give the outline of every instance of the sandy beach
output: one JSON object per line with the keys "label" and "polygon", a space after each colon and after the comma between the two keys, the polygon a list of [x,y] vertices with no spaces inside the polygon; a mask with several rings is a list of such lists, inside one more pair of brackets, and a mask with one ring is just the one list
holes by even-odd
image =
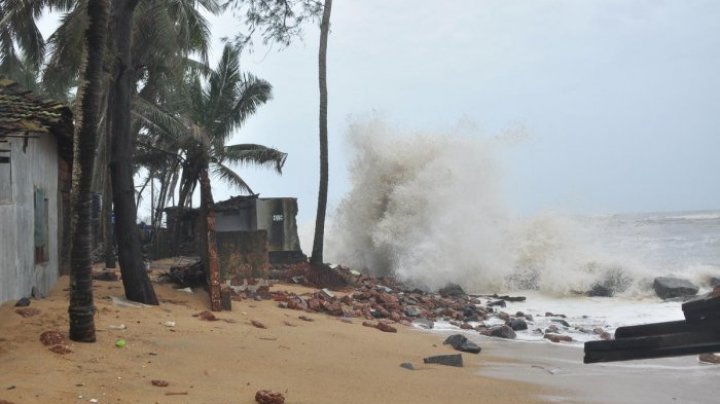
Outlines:
{"label": "sandy beach", "polygon": [[[67,277],[62,277],[49,297],[31,303],[41,313],[25,319],[15,312],[14,302],[6,302],[0,309],[0,399],[15,403],[253,403],[256,391],[266,389],[283,393],[287,403],[447,403],[468,402],[521,403],[543,402],[558,393],[535,383],[503,380],[487,374],[494,368],[511,360],[484,351],[478,355],[463,354],[465,368],[423,364],[422,357],[456,352],[442,344],[443,336],[400,325],[396,334],[362,326],[362,319],[353,319],[351,324],[327,315],[307,314],[311,322],[299,319],[303,312],[278,308],[274,301],[253,301],[233,302],[233,311],[216,313],[219,321],[208,322],[192,316],[207,309],[208,297],[202,289],[189,294],[166,285],[155,285],[162,304],[158,307],[124,307],[112,302],[111,296],[121,297],[123,293],[121,282],[95,282],[97,342],[93,344],[67,343],[70,353],[57,355],[41,344],[39,337],[44,331],[55,330],[67,335]],[[288,290],[298,293],[314,290],[292,285],[277,284],[272,290]],[[417,370],[412,371],[399,367],[404,362],[411,362]],[[154,387],[152,380],[168,381],[167,387]],[[121,349],[114,345],[119,337],[127,342]],[[262,329],[251,325],[254,319],[268,328]]]}

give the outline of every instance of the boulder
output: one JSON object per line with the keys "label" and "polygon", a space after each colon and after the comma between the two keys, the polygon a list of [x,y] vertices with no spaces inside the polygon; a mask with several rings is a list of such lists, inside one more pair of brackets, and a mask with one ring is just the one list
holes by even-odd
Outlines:
{"label": "boulder", "polygon": [[658,277],[654,279],[653,287],[657,296],[663,299],[667,299],[679,297],[693,296],[697,294],[699,289],[698,287],[689,281],[684,279],[671,277]]}
{"label": "boulder", "polygon": [[477,354],[482,350],[478,345],[473,342],[468,340],[464,335],[459,334],[455,334],[448,337],[443,343],[445,345],[451,345],[455,349],[459,351]]}
{"label": "boulder", "polygon": [[516,334],[514,330],[510,326],[506,325],[494,327],[489,330],[489,335],[495,337],[510,339],[516,338]]}
{"label": "boulder", "polygon": [[565,327],[570,327],[570,324],[566,321],[563,319],[553,319],[550,321],[557,323],[558,323],[564,326]]}
{"label": "boulder", "polygon": [[613,297],[616,291],[612,288],[602,284],[595,284],[586,294],[591,297]]}
{"label": "boulder", "polygon": [[466,296],[465,292],[459,285],[452,283],[448,283],[445,287],[439,289],[438,293],[443,297],[457,297]]}
{"label": "boulder", "polygon": [[424,363],[429,364],[439,364],[449,366],[459,367],[463,367],[463,362],[461,354],[455,354],[451,355],[440,355],[428,357],[423,359]]}
{"label": "boulder", "polygon": [[526,322],[523,318],[514,318],[510,320],[509,319],[508,325],[515,331],[523,330],[527,330],[528,326]]}

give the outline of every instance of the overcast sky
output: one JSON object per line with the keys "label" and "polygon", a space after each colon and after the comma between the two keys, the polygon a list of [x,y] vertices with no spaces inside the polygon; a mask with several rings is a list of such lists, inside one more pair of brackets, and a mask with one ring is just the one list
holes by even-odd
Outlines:
{"label": "overcast sky", "polygon": [[[525,138],[502,150],[498,158],[505,173],[504,184],[509,206],[520,215],[547,210],[571,213],[603,213],[706,209],[720,208],[720,112],[720,35],[717,29],[720,18],[720,2],[684,0],[671,1],[485,0],[422,1],[412,0],[338,0],[334,2],[328,53],[329,118],[331,165],[330,206],[335,206],[348,189],[345,139],[349,120],[378,113],[390,124],[405,130],[448,130],[460,122],[472,122],[483,136],[495,136],[509,129],[524,128]],[[301,222],[314,219],[318,177],[317,124],[317,25],[308,25],[303,42],[281,51],[260,48],[242,58],[242,67],[273,83],[275,98],[251,118],[234,140],[238,142],[256,142],[276,147],[290,153],[283,177],[256,169],[242,169],[247,181],[264,196],[298,196]],[[217,37],[236,33],[236,21],[228,16],[214,20]],[[233,190],[217,190],[217,200],[233,194]],[[217,42],[215,56],[222,46]]]}
{"label": "overcast sky", "polygon": [[[497,157],[505,174],[503,181],[507,203],[516,214],[526,215],[544,211],[591,214],[720,208],[720,112],[720,32],[720,2],[712,0],[454,0],[450,1],[408,0],[335,0],[328,50],[330,175],[329,213],[348,190],[346,134],[350,120],[377,114],[404,131],[448,131],[460,122],[478,127],[477,136],[493,137],[508,130],[522,129],[522,139],[500,150]],[[242,68],[273,83],[274,99],[252,116],[232,140],[237,143],[254,142],[276,147],[290,154],[282,178],[268,170],[241,168],[241,174],[261,196],[298,196],[301,222],[314,221],[318,178],[318,116],[317,53],[319,30],[315,24],[306,26],[304,40],[286,49],[256,47],[254,53],[242,55]],[[216,38],[235,35],[239,28],[238,20],[227,15],[211,19]],[[218,183],[214,188],[217,201],[238,193]],[[216,39],[212,60],[218,59],[223,45]]]}

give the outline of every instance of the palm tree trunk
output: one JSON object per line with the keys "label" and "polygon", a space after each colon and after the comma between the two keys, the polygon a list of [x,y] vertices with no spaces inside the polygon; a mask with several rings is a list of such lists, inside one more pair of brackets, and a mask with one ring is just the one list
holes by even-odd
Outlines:
{"label": "palm tree trunk", "polygon": [[82,116],[79,120],[79,127],[75,134],[74,157],[74,184],[72,210],[75,223],[73,233],[71,251],[70,300],[69,309],[70,339],[79,342],[96,342],[94,320],[95,310],[92,291],[92,263],[91,259],[92,233],[91,223],[92,187],[94,159],[96,149],[98,124],[101,107],[103,64],[105,49],[105,38],[108,21],[108,0],[89,0],[88,5],[89,26],[86,32],[87,58],[83,96],[81,101],[82,109]]}
{"label": "palm tree trunk", "polygon": [[211,311],[222,311],[220,291],[220,280],[215,227],[215,217],[214,204],[208,172],[208,165],[205,163],[199,174],[200,189],[201,195],[201,209],[204,220],[203,227],[204,232],[202,239],[203,252],[201,254],[204,263],[210,295]]}
{"label": "palm tree trunk", "polygon": [[324,230],[326,211],[328,187],[328,150],[327,127],[327,105],[328,101],[326,73],[326,58],[332,0],[325,0],[323,14],[321,24],[321,30],[319,56],[319,77],[320,99],[319,115],[320,149],[320,180],[313,247],[310,262],[315,265],[323,265]]}
{"label": "palm tree trunk", "polygon": [[137,225],[137,210],[134,197],[133,166],[132,160],[135,140],[130,129],[130,105],[135,83],[134,67],[130,64],[131,58],[132,16],[139,0],[114,0],[112,10],[112,30],[115,62],[113,81],[109,98],[111,105],[112,142],[111,169],[113,199],[116,216],[116,230],[118,246],[118,255],[126,297],[130,300],[147,304],[157,305],[158,301],[144,266]]}
{"label": "palm tree trunk", "polygon": [[116,264],[114,246],[114,224],[112,218],[113,213],[112,206],[112,190],[109,172],[109,167],[105,166],[104,169],[106,177],[103,193],[103,205],[102,219],[104,223],[103,230],[104,231],[103,238],[105,266],[107,268],[115,268]]}

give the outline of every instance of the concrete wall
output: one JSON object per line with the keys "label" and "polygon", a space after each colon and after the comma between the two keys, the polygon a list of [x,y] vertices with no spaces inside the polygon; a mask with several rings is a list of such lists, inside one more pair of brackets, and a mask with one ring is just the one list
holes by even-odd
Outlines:
{"label": "concrete wall", "polygon": [[259,198],[256,203],[257,221],[257,230],[266,230],[268,233],[269,251],[301,251],[297,230],[296,217],[298,210],[296,198]]}
{"label": "concrete wall", "polygon": [[[32,287],[36,285],[42,294],[47,294],[57,280],[59,272],[58,223],[58,171],[59,161],[56,140],[51,134],[41,134],[39,138],[27,140],[27,149],[23,153],[23,139],[11,138],[2,147],[10,150],[12,178],[11,184],[0,184],[3,187],[12,187],[12,201],[0,202],[0,303],[25,296],[29,296]],[[35,186],[44,189],[48,203],[48,261],[35,266],[35,244],[34,231],[35,227],[34,194]]]}

